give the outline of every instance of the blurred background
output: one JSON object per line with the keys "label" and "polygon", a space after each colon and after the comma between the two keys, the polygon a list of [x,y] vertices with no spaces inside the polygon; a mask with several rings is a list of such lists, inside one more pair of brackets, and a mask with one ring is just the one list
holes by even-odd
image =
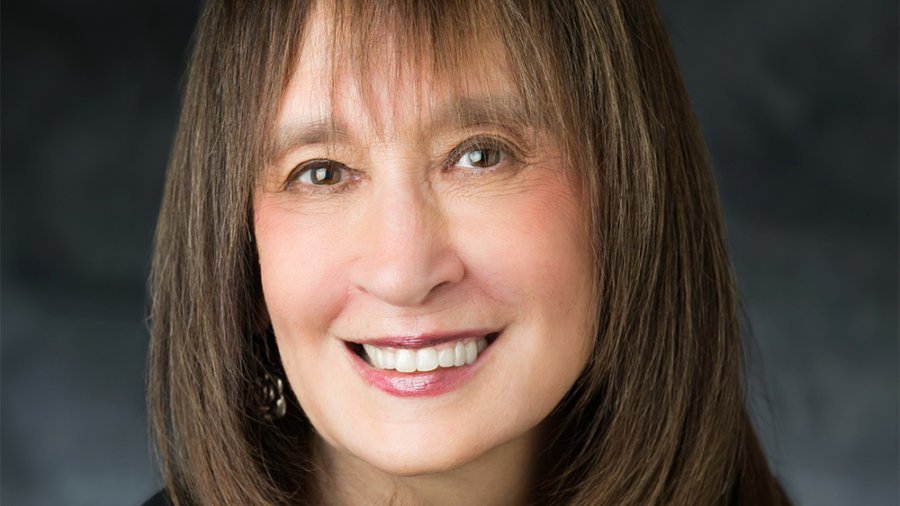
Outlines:
{"label": "blurred background", "polygon": [[[751,329],[751,406],[773,466],[793,498],[801,505],[898,505],[898,279],[898,4],[884,0],[847,0],[659,0],[716,167],[737,275]],[[0,214],[2,283],[0,349],[0,502],[9,505],[89,505],[138,504],[160,487],[149,450],[143,395],[147,338],[145,300],[151,243],[192,28],[199,12],[195,1],[138,2],[34,0],[4,3],[0,11],[2,130]]]}

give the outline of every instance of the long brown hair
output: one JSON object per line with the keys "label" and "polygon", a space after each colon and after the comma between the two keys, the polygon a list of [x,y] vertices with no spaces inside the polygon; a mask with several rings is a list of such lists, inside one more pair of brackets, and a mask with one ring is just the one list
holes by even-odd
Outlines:
{"label": "long brown hair", "polygon": [[[538,502],[554,504],[789,504],[770,471],[746,414],[736,297],[713,178],[705,148],[653,0],[491,1],[345,1],[332,8],[334,31],[358,73],[366,73],[366,54],[379,30],[389,30],[401,55],[447,79],[474,53],[489,33],[502,46],[514,81],[535,122],[559,138],[583,197],[587,226],[591,226],[596,310],[594,352],[585,371],[552,415],[552,462],[534,489]],[[255,415],[255,379],[264,368],[279,373],[261,293],[252,226],[251,197],[271,139],[281,97],[294,68],[311,4],[307,2],[222,0],[206,3],[195,36],[193,53],[157,231],[153,269],[148,405],[167,493],[175,504],[280,504],[317,501],[309,448],[311,426],[294,400],[286,418],[268,424]]]}

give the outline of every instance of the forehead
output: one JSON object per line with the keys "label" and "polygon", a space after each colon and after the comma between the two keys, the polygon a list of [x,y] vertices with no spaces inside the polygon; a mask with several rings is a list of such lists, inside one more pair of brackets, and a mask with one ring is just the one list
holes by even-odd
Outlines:
{"label": "forehead", "polygon": [[447,55],[430,55],[424,45],[412,46],[409,41],[399,42],[396,34],[387,29],[371,35],[364,53],[338,33],[333,15],[318,1],[306,22],[302,45],[280,105],[277,123],[280,129],[293,126],[328,123],[332,130],[362,130],[380,136],[388,136],[448,123],[478,120],[477,116],[495,115],[499,118],[523,120],[526,113],[511,79],[502,45],[486,37],[475,51],[457,48],[461,53],[445,60],[460,62],[439,70],[434,62]]}

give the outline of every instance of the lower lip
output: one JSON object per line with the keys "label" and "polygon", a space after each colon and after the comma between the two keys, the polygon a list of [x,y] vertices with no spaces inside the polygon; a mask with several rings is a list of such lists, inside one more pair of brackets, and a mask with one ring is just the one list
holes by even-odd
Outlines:
{"label": "lower lip", "polygon": [[366,383],[388,394],[399,397],[424,397],[441,395],[461,387],[466,381],[476,373],[483,361],[500,335],[489,346],[479,353],[475,362],[471,364],[452,368],[439,368],[432,371],[424,372],[404,373],[393,370],[379,369],[372,366],[347,346],[345,348],[353,366],[362,377]]}

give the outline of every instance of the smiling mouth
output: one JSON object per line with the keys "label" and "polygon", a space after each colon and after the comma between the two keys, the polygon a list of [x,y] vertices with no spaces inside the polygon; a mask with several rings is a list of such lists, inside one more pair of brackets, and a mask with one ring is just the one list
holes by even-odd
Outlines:
{"label": "smiling mouth", "polygon": [[493,332],[480,337],[466,337],[454,340],[446,340],[436,345],[416,348],[403,348],[346,342],[351,351],[357,355],[373,368],[384,370],[393,370],[403,373],[426,372],[433,371],[439,368],[451,368],[460,367],[474,363],[479,355],[499,337],[500,332]]}

